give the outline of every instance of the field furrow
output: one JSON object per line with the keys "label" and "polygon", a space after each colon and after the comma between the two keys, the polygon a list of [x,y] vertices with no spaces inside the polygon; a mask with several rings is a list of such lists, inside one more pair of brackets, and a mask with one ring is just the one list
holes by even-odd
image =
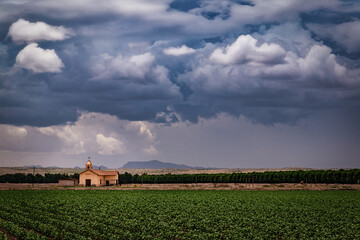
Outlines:
{"label": "field furrow", "polygon": [[184,239],[360,239],[360,192],[356,191],[206,191],[79,191],[72,190],[64,191],[55,190],[47,191],[15,191],[0,191],[0,229],[20,239],[39,239],[47,237],[54,239]]}

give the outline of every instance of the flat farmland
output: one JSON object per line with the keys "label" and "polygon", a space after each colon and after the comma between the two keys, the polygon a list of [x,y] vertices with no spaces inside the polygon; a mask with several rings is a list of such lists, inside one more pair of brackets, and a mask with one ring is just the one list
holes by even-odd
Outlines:
{"label": "flat farmland", "polygon": [[19,239],[360,239],[360,191],[223,191],[187,190],[156,191],[152,190],[116,191],[105,190],[101,191],[51,190],[47,191],[27,190],[8,190],[0,192],[0,230],[10,237],[15,237]]}
{"label": "flat farmland", "polygon": [[[172,168],[168,169],[131,169],[120,168],[111,170],[117,170],[120,174],[129,173],[133,175],[138,174],[140,175],[146,173],[152,175],[158,175],[171,173],[172,174],[205,174],[228,173],[237,173],[241,172],[243,173],[254,172],[277,171],[308,170],[312,170],[309,168],[255,168],[247,169],[243,168],[225,169],[176,169]],[[80,173],[85,170],[81,168],[36,168],[35,170],[35,174],[39,174],[43,175],[46,173],[59,174],[69,174]],[[32,174],[34,173],[34,169],[29,167],[0,167],[0,175],[20,173],[28,174]]]}
{"label": "flat farmland", "polygon": [[165,183],[157,184],[156,183],[150,184],[122,184],[118,186],[87,187],[67,187],[61,186],[57,183],[37,183],[33,184],[29,183],[0,183],[0,190],[237,190],[252,191],[263,190],[272,191],[277,190],[281,191],[288,190],[310,190],[314,191],[335,190],[353,190],[360,191],[360,184],[313,184],[279,183],[273,183],[269,184],[259,183],[251,184],[253,183],[181,183],[163,184]]}

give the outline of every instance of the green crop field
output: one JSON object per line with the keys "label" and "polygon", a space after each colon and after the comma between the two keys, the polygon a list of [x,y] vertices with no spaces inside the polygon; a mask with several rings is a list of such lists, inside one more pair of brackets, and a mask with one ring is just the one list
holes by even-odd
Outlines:
{"label": "green crop field", "polygon": [[308,239],[360,239],[360,192],[356,191],[200,191],[113,191],[103,190],[95,191],[57,190],[44,191],[28,190],[19,191],[11,190],[9,191],[0,191],[0,230],[20,239],[155,239]]}

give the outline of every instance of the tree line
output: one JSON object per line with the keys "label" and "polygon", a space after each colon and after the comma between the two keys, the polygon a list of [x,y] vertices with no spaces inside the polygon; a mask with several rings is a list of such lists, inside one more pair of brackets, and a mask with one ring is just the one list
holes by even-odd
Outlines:
{"label": "tree line", "polygon": [[[137,174],[133,175],[129,173],[119,174],[119,184],[130,183],[302,183],[328,183],[351,184],[360,183],[360,169],[345,170],[341,169],[339,170],[314,170],[304,171],[300,170],[296,171],[273,171],[261,172],[239,173],[195,174],[175,174],[151,175],[146,174],[139,175]],[[60,179],[71,178],[79,179],[79,174],[77,173],[71,175],[67,174],[56,174],[46,173],[45,175],[37,174],[36,175],[32,174],[17,173],[15,174],[10,174],[0,175],[0,183],[57,183]]]}
{"label": "tree line", "polygon": [[46,173],[45,175],[37,174],[31,174],[17,173],[15,174],[10,174],[0,175],[0,183],[57,183],[59,180],[67,178],[74,178],[78,179],[80,174],[76,173],[71,175],[65,174],[56,174]]}
{"label": "tree line", "polygon": [[174,174],[152,175],[145,174],[139,175],[137,174],[133,175],[129,173],[119,174],[119,184],[126,183],[302,183],[329,183],[352,184],[359,183],[360,179],[360,169],[345,170],[341,169],[339,170],[314,170],[304,171],[300,170],[296,171],[272,171],[262,172],[240,173],[235,173],[229,174],[225,173],[209,174]]}

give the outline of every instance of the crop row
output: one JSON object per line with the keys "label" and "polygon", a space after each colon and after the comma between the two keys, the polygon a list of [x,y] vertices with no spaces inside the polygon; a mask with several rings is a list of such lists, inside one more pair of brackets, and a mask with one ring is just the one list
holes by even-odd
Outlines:
{"label": "crop row", "polygon": [[55,239],[188,239],[198,238],[212,239],[360,239],[360,193],[353,191],[332,191],[316,192],[294,191],[253,191],[249,192],[243,191],[95,191],[55,190],[53,191],[0,191],[0,225],[0,229],[20,239],[41,239],[47,237]]}
{"label": "crop row", "polygon": [[1,232],[0,233],[0,240],[6,240],[7,238],[5,234]]}

